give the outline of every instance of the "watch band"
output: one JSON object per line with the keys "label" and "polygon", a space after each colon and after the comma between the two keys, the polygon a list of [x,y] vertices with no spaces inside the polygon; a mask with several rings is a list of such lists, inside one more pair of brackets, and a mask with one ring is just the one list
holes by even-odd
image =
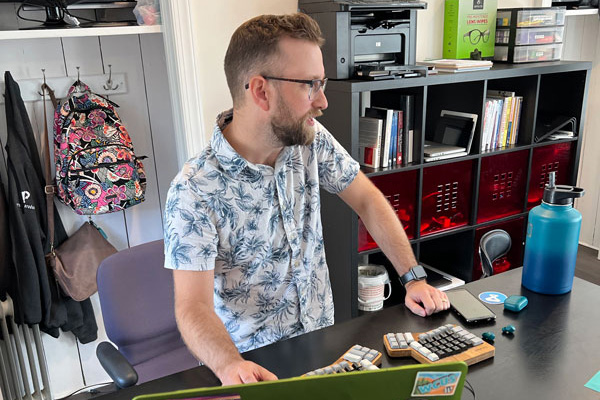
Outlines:
{"label": "watch band", "polygon": [[423,266],[419,265],[415,265],[417,266],[411,268],[407,273],[399,277],[400,282],[404,287],[408,283],[412,281],[419,280],[423,280],[427,278],[427,274]]}

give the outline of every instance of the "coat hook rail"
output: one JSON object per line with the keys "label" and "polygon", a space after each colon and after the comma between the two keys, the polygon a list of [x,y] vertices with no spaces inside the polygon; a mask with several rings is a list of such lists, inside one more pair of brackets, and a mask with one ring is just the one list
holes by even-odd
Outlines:
{"label": "coat hook rail", "polygon": [[[128,92],[125,73],[112,73],[111,80],[113,89],[107,91],[104,87],[107,83],[107,78],[106,74],[98,75],[80,75],[81,81],[89,86],[92,91],[103,96],[109,96],[117,94],[123,94]],[[43,83],[43,79],[37,78],[35,79],[25,79],[16,81],[19,85],[22,97],[25,102],[42,101],[41,92],[41,87]],[[57,98],[61,99],[65,98],[69,88],[77,79],[77,77],[46,77],[46,84],[53,89]],[[4,82],[0,82],[0,93],[4,93]],[[4,104],[4,98],[0,95],[0,104]]]}

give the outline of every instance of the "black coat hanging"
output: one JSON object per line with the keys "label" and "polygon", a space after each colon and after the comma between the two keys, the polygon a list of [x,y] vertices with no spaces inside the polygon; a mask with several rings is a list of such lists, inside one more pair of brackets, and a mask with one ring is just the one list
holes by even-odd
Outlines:
{"label": "black coat hanging", "polygon": [[49,321],[51,303],[50,282],[44,258],[46,251],[46,218],[43,173],[30,121],[20,94],[20,90],[10,73],[5,71],[5,99],[7,130],[6,152],[7,158],[8,191],[7,196],[9,221],[16,266],[20,279],[18,290],[21,294],[21,302],[17,305],[22,311],[25,323],[46,325]]}
{"label": "black coat hanging", "polygon": [[[6,176],[4,172],[6,167],[4,157],[0,157],[0,301],[6,300],[6,294],[10,292],[10,286],[13,281],[12,270],[12,247],[10,241],[10,237],[8,221],[7,205],[6,201],[5,180]],[[0,148],[0,153],[4,151]]]}

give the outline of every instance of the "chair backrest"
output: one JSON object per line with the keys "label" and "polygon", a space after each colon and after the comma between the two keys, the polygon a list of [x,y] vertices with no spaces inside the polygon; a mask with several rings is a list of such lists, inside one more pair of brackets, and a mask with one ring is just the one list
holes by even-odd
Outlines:
{"label": "chair backrest", "polygon": [[499,229],[495,229],[484,234],[481,238],[479,248],[479,254],[481,259],[482,277],[483,278],[493,275],[493,262],[503,256],[507,254],[511,247],[511,237],[506,231]]}
{"label": "chair backrest", "polygon": [[[172,373],[173,368],[182,370],[199,364],[187,350],[182,340],[175,321],[173,283],[172,271],[164,268],[163,239],[123,250],[105,259],[99,267],[97,277],[99,297],[107,336],[134,367],[141,364],[160,363],[179,363],[174,366],[152,365],[152,374],[158,374],[149,378],[155,378]],[[181,356],[176,357],[163,355],[177,351]],[[145,380],[140,375],[140,382]]]}

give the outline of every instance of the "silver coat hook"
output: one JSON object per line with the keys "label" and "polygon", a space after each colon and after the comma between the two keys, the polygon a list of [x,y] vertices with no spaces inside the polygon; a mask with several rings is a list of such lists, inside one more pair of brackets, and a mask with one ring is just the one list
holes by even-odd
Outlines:
{"label": "silver coat hook", "polygon": [[115,90],[119,87],[119,83],[115,86],[113,86],[112,75],[112,68],[111,64],[108,65],[109,69],[109,77],[105,85],[103,86],[105,90]]}
{"label": "silver coat hook", "polygon": [[80,67],[78,66],[76,66],[77,72],[77,80],[75,83],[75,93],[83,93],[84,91],[82,87],[82,83],[80,80]]}
{"label": "silver coat hook", "polygon": [[43,74],[43,85],[41,86],[42,92],[37,91],[40,96],[44,96],[44,93],[46,89],[47,85],[46,83],[45,70],[43,67],[41,70]]}

